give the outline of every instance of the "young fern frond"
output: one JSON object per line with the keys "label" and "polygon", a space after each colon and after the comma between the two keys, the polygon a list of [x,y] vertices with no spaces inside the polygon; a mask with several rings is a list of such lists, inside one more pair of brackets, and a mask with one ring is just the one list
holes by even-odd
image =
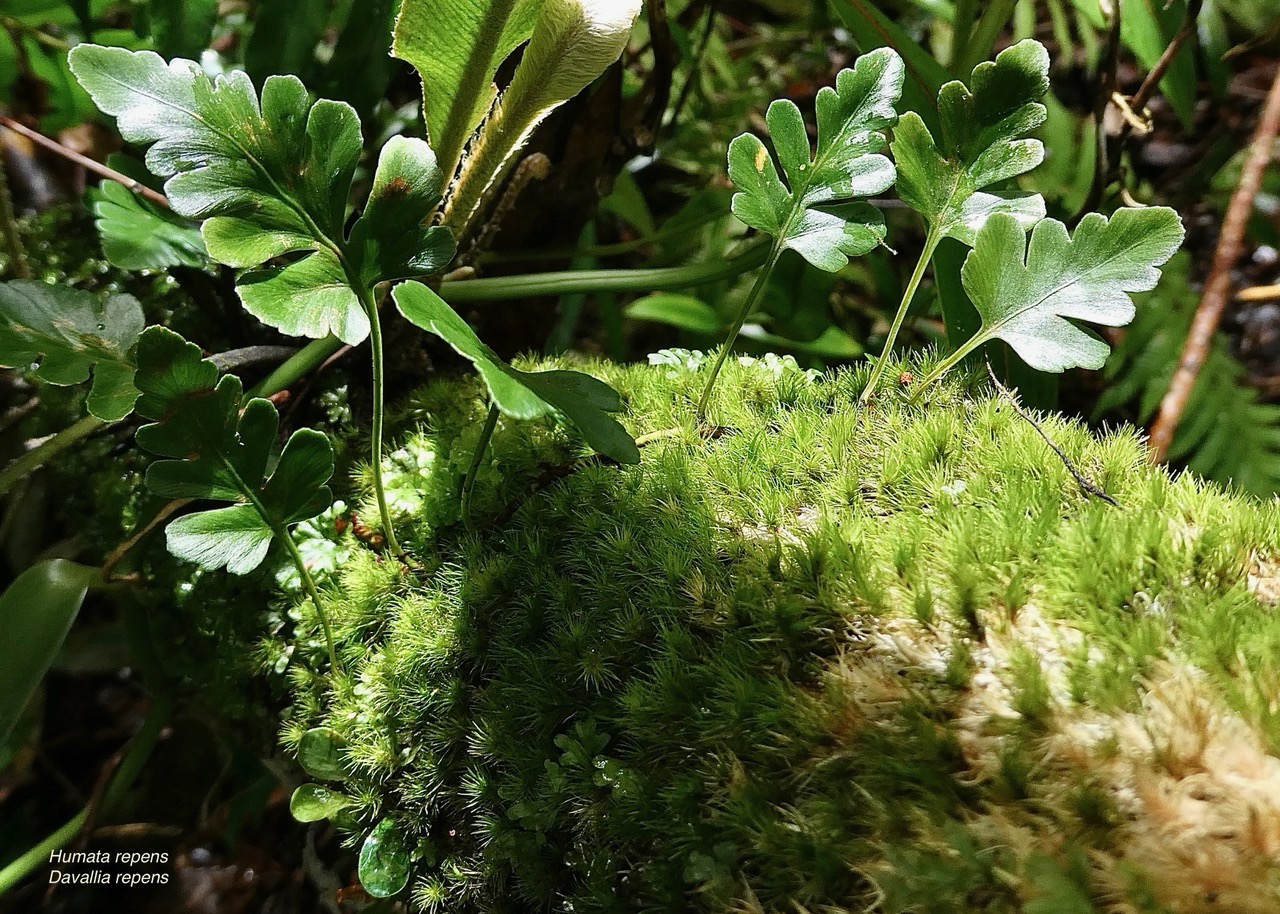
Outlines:
{"label": "young fern frond", "polygon": [[887,145],[883,131],[894,125],[904,77],[903,61],[892,49],[882,48],[859,57],[854,67],[838,73],[835,88],[824,87],[816,97],[817,147],[811,154],[808,134],[799,108],[787,99],[771,103],[765,118],[786,183],[761,139],[745,133],[730,143],[729,175],[738,191],[731,204],[737,218],[774,238],[770,255],[746,299],[713,366],[697,409],[700,420],[704,415],[714,383],[736,339],[784,249],[795,250],[817,268],[834,273],[846,266],[850,257],[863,255],[884,241],[886,229],[881,212],[861,198],[882,192],[894,183],[894,165],[880,151]]}
{"label": "young fern frond", "polygon": [[1158,267],[1166,262],[1180,246],[1184,231],[1176,211],[1163,207],[1118,210],[1110,220],[1096,212],[1085,217],[1072,235],[1062,223],[1049,218],[1039,221],[1028,238],[1014,216],[994,213],[979,232],[961,270],[963,286],[982,318],[982,328],[921,381],[916,396],[971,352],[992,339],[1003,339],[1032,369],[1058,373],[1072,367],[1102,368],[1110,351],[1106,343],[1075,326],[1071,320],[1085,320],[1109,326],[1122,326],[1134,318],[1134,306],[1128,294],[1152,289],[1160,277]]}
{"label": "young fern frond", "polygon": [[1028,229],[1046,214],[1041,195],[982,190],[1034,169],[1043,159],[1043,145],[1027,135],[1045,121],[1046,109],[1039,101],[1048,90],[1049,57],[1044,47],[1034,40],[1024,40],[1000,53],[993,62],[982,63],[972,71],[971,88],[957,80],[943,85],[937,101],[943,136],[937,140],[916,112],[905,112],[895,128],[891,148],[898,171],[898,196],[925,219],[928,227],[924,247],[898,307],[880,358],[862,395],[864,402],[874,395],[910,305],[936,249],[947,236],[971,246],[990,215],[1004,213]]}
{"label": "young fern frond", "polygon": [[165,328],[153,327],[143,333],[138,342],[137,414],[153,422],[137,430],[138,445],[161,458],[147,469],[146,484],[153,492],[167,498],[208,499],[233,503],[230,507],[194,512],[172,521],[165,530],[170,553],[209,569],[225,568],[235,574],[246,574],[259,566],[276,538],[288,550],[321,622],[334,670],[338,669],[329,622],[320,594],[288,531],[290,527],[325,511],[333,501],[328,484],[334,469],[332,448],[325,434],[308,428],[295,432],[276,456],[278,414],[272,402],[257,397],[244,402],[241,380],[232,374],[219,377],[218,369],[197,347]]}
{"label": "young fern frond", "polygon": [[[247,269],[236,286],[247,311],[284,333],[320,339],[331,334],[353,346],[370,336],[375,376],[373,460],[383,524],[392,551],[399,553],[381,484],[382,354],[373,289],[377,283],[437,272],[452,258],[455,243],[447,228],[422,224],[440,198],[444,181],[430,148],[422,141],[396,137],[383,149],[366,212],[348,236],[344,230],[351,184],[363,148],[359,118],[348,104],[326,100],[312,101],[300,79],[274,75],[264,82],[260,98],[246,74],[236,71],[210,80],[195,62],[178,60],[168,63],[154,53],[80,44],[69,55],[71,69],[102,111],[115,116],[124,139],[147,147],[147,168],[166,181],[165,192],[176,213],[203,222],[202,233],[210,257],[229,266]],[[266,265],[285,254],[305,254],[282,265]]]}

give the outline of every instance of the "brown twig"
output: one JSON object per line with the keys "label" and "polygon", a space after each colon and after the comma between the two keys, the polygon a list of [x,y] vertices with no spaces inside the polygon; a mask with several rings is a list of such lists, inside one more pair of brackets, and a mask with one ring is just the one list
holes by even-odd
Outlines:
{"label": "brown twig", "polygon": [[[1121,6],[1116,3],[1099,80],[1099,96],[1094,115],[1096,131],[1097,158],[1094,180],[1087,198],[1073,221],[1077,221],[1100,204],[1106,187],[1118,177],[1125,147],[1137,126],[1151,131],[1144,109],[1174,60],[1195,31],[1204,0],[1189,0],[1186,12],[1178,31],[1164,50],[1133,96],[1126,99],[1119,91],[1117,75],[1121,28]],[[1113,133],[1107,133],[1107,115],[1113,107],[1121,115]]]}
{"label": "brown twig", "polygon": [[161,206],[169,207],[169,200],[162,194],[136,180],[125,175],[46,136],[7,116],[0,116],[0,124],[39,145],[101,176],[120,183],[131,191]]}
{"label": "brown twig", "polygon": [[1060,460],[1075,480],[1083,492],[1119,508],[1117,500],[1082,473],[1068,456],[1050,437],[1033,415],[1023,408],[1014,393],[1007,388],[997,377],[988,358],[986,364],[988,374],[999,394],[1008,401],[1019,417],[1031,425]]}
{"label": "brown twig", "polygon": [[106,558],[101,567],[101,573],[104,580],[113,580],[112,572],[121,559],[144,538],[171,517],[176,512],[196,499],[190,498],[178,498],[166,503],[150,521],[136,533],[115,548]]}
{"label": "brown twig", "polygon": [[1277,69],[1242,170],[1240,182],[1229,203],[1222,225],[1207,281],[1178,364],[1150,432],[1150,458],[1153,463],[1164,462],[1174,435],[1213,340],[1231,293],[1231,271],[1239,256],[1242,241],[1265,170],[1272,158],[1274,142],[1280,129],[1280,69]]}
{"label": "brown twig", "polygon": [[1155,64],[1129,102],[1131,109],[1141,116],[1147,102],[1154,93],[1160,81],[1187,40],[1195,33],[1197,22],[1204,0],[1189,0],[1183,20],[1178,31]]}

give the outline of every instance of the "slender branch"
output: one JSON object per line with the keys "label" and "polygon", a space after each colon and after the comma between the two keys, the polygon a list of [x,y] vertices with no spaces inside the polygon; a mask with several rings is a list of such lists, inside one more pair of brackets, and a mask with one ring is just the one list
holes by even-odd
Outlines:
{"label": "slender branch", "polygon": [[1049,447],[1055,453],[1083,491],[1088,495],[1101,499],[1116,507],[1120,507],[1116,499],[1083,474],[1060,447],[1053,441],[1034,416],[1023,407],[1016,396],[996,376],[989,359],[986,359],[986,368],[989,376],[997,391],[1007,400],[1018,415],[1034,428]]}
{"label": "slender branch", "polygon": [[460,508],[464,525],[469,532],[475,534],[477,531],[470,514],[471,498],[480,467],[496,427],[499,415],[498,407],[491,403],[489,407],[481,434],[474,451],[473,458],[462,486]]}
{"label": "slender branch", "polygon": [[774,243],[764,266],[751,288],[718,354],[698,403],[696,413],[696,419],[700,425],[705,417],[710,397],[719,374],[757,300],[767,283],[781,254],[783,247],[780,237]]}
{"label": "slender branch", "polygon": [[385,381],[383,342],[378,309],[366,291],[361,297],[370,318],[370,342],[372,357],[372,379],[373,395],[371,433],[371,465],[375,495],[388,548],[395,557],[402,558],[404,553],[395,536],[392,520],[386,499],[382,463],[384,421]]}
{"label": "slender branch", "polygon": [[59,38],[35,26],[23,22],[15,17],[7,15],[0,15],[0,26],[29,35],[37,42],[58,51],[65,52],[69,51],[72,46],[69,42]]}
{"label": "slender branch", "polygon": [[1251,143],[1249,154],[1242,169],[1240,182],[1230,201],[1224,217],[1208,278],[1179,361],[1150,432],[1150,459],[1155,463],[1163,462],[1166,458],[1174,436],[1230,297],[1232,280],[1231,271],[1239,256],[1242,241],[1265,170],[1272,158],[1276,136],[1280,129],[1280,70],[1277,70]]}
{"label": "slender branch", "polygon": [[4,145],[0,143],[0,230],[8,256],[10,270],[15,277],[21,279],[30,279],[32,275],[14,210],[7,171],[7,155]]}
{"label": "slender branch", "polygon": [[0,496],[7,494],[14,484],[59,454],[107,424],[90,414],[72,425],[53,435],[34,448],[15,459],[0,471]]}
{"label": "slender branch", "polygon": [[902,326],[912,301],[935,251],[942,239],[942,234],[935,227],[931,226],[919,259],[906,287],[895,317],[882,349],[881,356],[876,362],[869,380],[862,393],[860,400],[864,403],[870,400],[882,379],[897,336]]}
{"label": "slender branch", "polygon": [[[1203,5],[1203,0],[1188,0],[1187,9],[1179,29],[1129,102],[1131,109],[1141,116],[1147,102],[1154,93],[1159,83],[1186,42],[1195,32],[1198,17]],[[1126,135],[1131,129],[1127,123],[1123,129]]]}
{"label": "slender branch", "polygon": [[597,270],[567,271],[450,281],[441,284],[440,295],[450,304],[519,299],[563,294],[608,292],[642,292],[678,290],[731,278],[761,266],[767,258],[770,248],[761,241],[731,258],[703,261],[675,267],[620,270]]}
{"label": "slender branch", "polygon": [[341,668],[337,658],[334,640],[326,609],[314,579],[288,529],[282,523],[275,531],[276,535],[285,545],[295,566],[299,573],[304,589],[314,605],[325,637],[332,670],[335,675]]}
{"label": "slender branch", "polygon": [[167,197],[142,183],[39,133],[11,117],[0,115],[0,125],[65,158],[101,176],[121,184],[131,191],[161,206],[168,208],[169,204]]}
{"label": "slender branch", "polygon": [[106,558],[101,567],[101,573],[104,580],[109,580],[116,565],[145,537],[159,526],[169,519],[172,515],[196,499],[190,498],[178,498],[166,503],[146,525],[124,542],[116,547]]}
{"label": "slender branch", "polygon": [[276,368],[263,380],[248,392],[250,397],[268,397],[288,388],[321,366],[344,345],[342,341],[332,336],[311,341]]}

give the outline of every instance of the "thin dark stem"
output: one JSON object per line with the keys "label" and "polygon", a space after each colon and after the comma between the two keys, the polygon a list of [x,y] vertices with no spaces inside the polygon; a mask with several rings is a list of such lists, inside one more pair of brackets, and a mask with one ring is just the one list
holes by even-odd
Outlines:
{"label": "thin dark stem", "polygon": [[[1147,102],[1154,93],[1159,83],[1184,45],[1195,32],[1198,17],[1203,5],[1203,0],[1189,0],[1184,18],[1178,31],[1163,52],[1130,101],[1130,107],[1140,117]],[[1127,135],[1129,128],[1127,121],[1124,130]]]}
{"label": "thin dark stem", "polygon": [[467,530],[474,534],[477,530],[471,518],[471,498],[480,468],[496,427],[499,415],[498,407],[491,403],[466,476],[464,479],[461,493],[460,508],[463,522]]}
{"label": "thin dark stem", "polygon": [[1032,414],[1023,408],[1014,393],[1001,383],[994,371],[988,358],[985,363],[989,377],[999,394],[1005,398],[1020,417],[1031,425],[1061,461],[1080,487],[1086,494],[1100,499],[1114,506],[1120,507],[1116,499],[1083,474],[1060,447],[1054,442]]}

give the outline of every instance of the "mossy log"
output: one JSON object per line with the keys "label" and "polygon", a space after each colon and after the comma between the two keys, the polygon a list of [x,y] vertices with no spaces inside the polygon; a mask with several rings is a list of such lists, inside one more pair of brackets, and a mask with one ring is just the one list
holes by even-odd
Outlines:
{"label": "mossy log", "polygon": [[1006,399],[950,381],[911,404],[909,374],[865,408],[856,404],[866,371],[817,376],[776,357],[730,365],[711,407],[712,434],[692,425],[701,369],[696,358],[671,355],[649,367],[589,366],[625,394],[633,432],[657,432],[634,469],[581,458],[576,441],[549,425],[501,422],[472,503],[477,535],[458,524],[458,490],[485,406],[475,385],[441,382],[414,398],[402,414],[403,446],[391,459],[392,491],[418,568],[409,569],[347,540],[329,593],[345,675],[331,679],[308,606],[299,605],[297,643],[265,645],[266,662],[289,666],[295,701],[282,740],[294,749],[309,728],[330,727],[340,741],[342,811],[333,818],[356,842],[389,818],[411,855],[410,908],[429,911],[718,912],[1276,912],[1280,906],[1280,509],[1153,468],[1132,429],[1096,435],[1075,421],[1043,417],[1044,431],[1118,507],[1084,493],[1063,462]]}

